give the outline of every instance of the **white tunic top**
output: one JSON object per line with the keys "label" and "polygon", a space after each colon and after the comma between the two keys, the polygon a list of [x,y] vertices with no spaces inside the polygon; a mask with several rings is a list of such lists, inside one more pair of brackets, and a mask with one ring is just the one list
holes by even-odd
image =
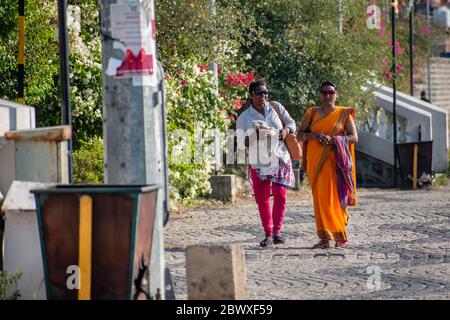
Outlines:
{"label": "white tunic top", "polygon": [[[268,102],[266,102],[264,108],[264,115],[256,110],[252,105],[240,115],[236,122],[236,131],[238,150],[244,146],[244,140],[246,136],[250,135],[256,121],[263,122],[276,131],[276,137],[278,137],[278,131],[283,128],[283,125],[279,118],[277,112],[272,109],[272,105]],[[283,120],[285,127],[292,133],[296,132],[296,127],[295,122],[291,117],[282,104],[275,102],[275,108],[277,108]],[[273,150],[278,157],[285,161],[290,161],[289,153],[284,143],[277,143],[277,150]],[[261,164],[259,160],[253,164],[250,157],[250,164],[255,168],[267,167],[267,165]],[[250,144],[249,149],[256,148],[251,144],[257,141],[250,139]]]}

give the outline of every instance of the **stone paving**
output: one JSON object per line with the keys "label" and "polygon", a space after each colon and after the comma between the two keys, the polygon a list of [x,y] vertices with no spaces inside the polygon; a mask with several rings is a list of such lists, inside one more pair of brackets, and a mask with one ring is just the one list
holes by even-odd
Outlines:
{"label": "stone paving", "polygon": [[289,192],[288,204],[282,232],[287,241],[285,245],[261,249],[258,244],[263,235],[256,206],[251,199],[237,201],[236,205],[220,205],[197,208],[178,215],[172,215],[170,221],[165,230],[166,266],[170,268],[176,299],[187,299],[185,263],[185,249],[187,245],[202,244],[240,244],[246,251],[247,299],[450,299],[450,185],[430,190],[387,190],[373,189],[359,190],[358,206],[350,208],[348,230],[350,247],[342,249],[309,249],[317,241],[311,200],[307,190]]}

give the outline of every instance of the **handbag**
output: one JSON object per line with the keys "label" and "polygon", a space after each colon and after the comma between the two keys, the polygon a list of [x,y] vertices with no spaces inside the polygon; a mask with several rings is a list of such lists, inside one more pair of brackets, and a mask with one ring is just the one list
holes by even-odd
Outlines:
{"label": "handbag", "polygon": [[[297,137],[295,133],[288,133],[284,141],[290,155],[291,160],[298,160],[302,159],[302,149],[297,139]],[[285,125],[283,120],[278,109],[275,106],[273,100],[270,104],[277,114],[283,126],[285,129]]]}
{"label": "handbag", "polygon": [[[306,158],[307,150],[307,142],[309,141],[303,141],[301,142],[302,150],[302,155],[303,155],[301,163],[301,168],[300,166],[301,171],[306,171],[307,157]],[[316,112],[317,112],[317,108],[313,108],[307,129],[303,132],[307,133],[310,132],[310,127],[311,125]]]}

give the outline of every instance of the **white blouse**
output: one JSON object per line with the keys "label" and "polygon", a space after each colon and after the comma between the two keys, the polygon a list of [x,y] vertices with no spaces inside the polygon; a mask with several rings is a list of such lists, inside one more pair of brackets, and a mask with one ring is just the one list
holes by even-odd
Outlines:
{"label": "white blouse", "polygon": [[[283,128],[283,125],[277,113],[269,102],[266,102],[264,108],[264,115],[256,110],[252,105],[240,115],[236,122],[236,132],[238,152],[243,152],[243,148],[245,149],[244,143],[245,137],[250,135],[253,131],[255,122],[260,121],[265,122],[270,128],[277,129],[276,136],[278,138],[278,130]],[[292,133],[296,132],[296,126],[295,122],[281,103],[275,101],[275,108],[277,108],[282,118],[286,128]],[[289,153],[284,143],[279,143],[275,152],[278,157],[285,161],[290,161]],[[252,167],[259,168],[267,166],[261,163],[258,156],[258,161],[251,161],[251,156],[249,160]],[[250,138],[250,142],[249,151],[258,149],[252,149],[252,143],[256,142]]]}

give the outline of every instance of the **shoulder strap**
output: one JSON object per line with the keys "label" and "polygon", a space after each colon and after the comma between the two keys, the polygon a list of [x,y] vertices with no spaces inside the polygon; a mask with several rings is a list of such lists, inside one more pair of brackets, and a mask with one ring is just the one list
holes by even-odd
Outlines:
{"label": "shoulder strap", "polygon": [[310,129],[310,127],[313,121],[314,117],[317,112],[317,108],[316,107],[312,107],[311,115],[308,126],[306,130],[309,131]]}
{"label": "shoulder strap", "polygon": [[275,101],[271,101],[270,104],[274,110],[277,114],[282,124],[282,125],[284,129],[285,125],[280,113],[280,110],[279,112],[278,108],[275,107]]}

